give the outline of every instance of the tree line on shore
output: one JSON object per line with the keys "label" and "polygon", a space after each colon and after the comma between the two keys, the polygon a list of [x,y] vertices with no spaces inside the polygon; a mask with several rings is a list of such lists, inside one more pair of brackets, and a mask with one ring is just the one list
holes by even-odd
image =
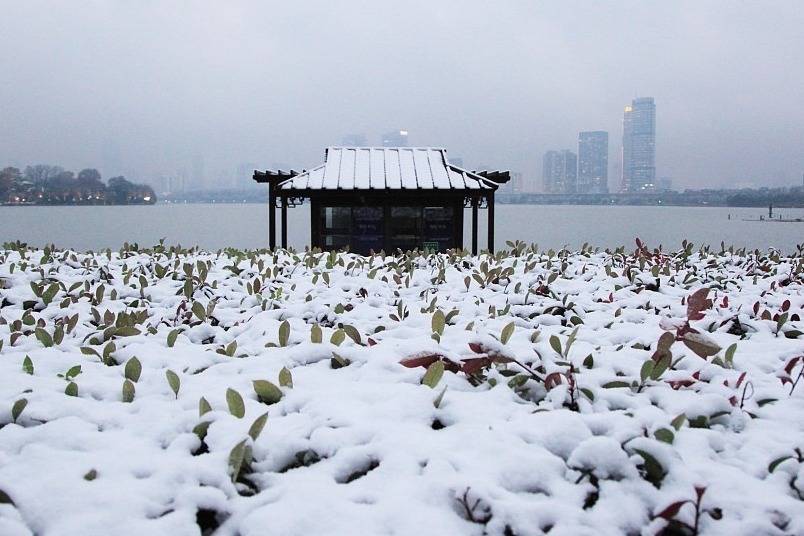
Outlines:
{"label": "tree line on shore", "polygon": [[131,183],[124,176],[112,177],[105,184],[99,172],[92,168],[85,169],[76,174],[59,166],[36,165],[26,167],[23,171],[15,167],[6,167],[0,171],[0,204],[13,205],[114,205],[153,204],[157,201],[155,193],[149,185]]}

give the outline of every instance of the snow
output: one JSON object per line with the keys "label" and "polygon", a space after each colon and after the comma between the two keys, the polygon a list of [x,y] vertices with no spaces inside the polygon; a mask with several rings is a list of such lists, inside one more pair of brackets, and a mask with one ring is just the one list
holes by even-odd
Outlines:
{"label": "snow", "polygon": [[[0,258],[0,533],[13,535],[160,534],[439,534],[659,534],[670,522],[658,514],[677,501],[686,501],[673,517],[678,524],[694,525],[696,489],[702,489],[700,534],[804,534],[804,385],[793,386],[804,364],[802,252],[784,257],[775,252],[602,252],[596,250],[541,252],[516,244],[497,255],[451,254],[361,257],[346,253],[229,250],[214,252],[164,247],[86,253],[6,245]],[[674,334],[671,366],[655,378],[642,372],[665,331]],[[256,394],[257,379],[278,385],[283,397],[270,405]],[[690,296],[707,288],[711,306],[688,318]],[[426,366],[442,362],[446,370],[433,386],[423,384]],[[243,461],[238,478],[232,478],[238,445]],[[455,369],[485,358],[475,373]],[[123,402],[125,383],[134,388],[133,401]],[[259,434],[253,429],[265,413],[268,419]],[[168,380],[169,371],[181,380],[177,389]],[[415,357],[425,366],[402,365]],[[77,397],[64,393],[74,383]],[[702,357],[694,349],[715,349]]]}

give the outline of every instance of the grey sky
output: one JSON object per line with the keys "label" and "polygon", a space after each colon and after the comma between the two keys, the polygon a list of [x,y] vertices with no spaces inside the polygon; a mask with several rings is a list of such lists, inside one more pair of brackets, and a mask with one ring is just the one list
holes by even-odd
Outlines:
{"label": "grey sky", "polygon": [[607,130],[610,134],[610,187],[618,187],[622,112],[635,96],[654,96],[657,107],[657,175],[671,177],[678,188],[801,185],[804,160],[804,3],[799,0],[657,2],[421,0],[400,1],[118,0],[0,0],[0,165],[55,164],[75,171],[96,166],[106,178],[120,174],[143,182],[191,168],[201,154],[208,184],[230,185],[237,165],[246,161],[267,169],[280,162],[301,169],[320,164],[325,146],[338,145],[345,134],[362,133],[375,145],[385,131],[409,129],[411,145],[444,147],[471,168],[484,164],[539,179],[542,153],[551,149],[576,149],[579,130]]}

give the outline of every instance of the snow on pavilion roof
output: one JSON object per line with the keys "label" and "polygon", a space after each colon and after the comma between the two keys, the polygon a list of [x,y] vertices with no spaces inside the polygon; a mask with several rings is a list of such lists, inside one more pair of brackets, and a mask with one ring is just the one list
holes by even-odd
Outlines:
{"label": "snow on pavilion roof", "polygon": [[438,148],[378,147],[328,147],[324,164],[295,176],[278,185],[278,190],[326,190],[330,189],[357,190],[375,189],[380,190],[434,189],[484,190],[495,190],[497,186],[494,181],[452,165],[448,163],[445,149]]}

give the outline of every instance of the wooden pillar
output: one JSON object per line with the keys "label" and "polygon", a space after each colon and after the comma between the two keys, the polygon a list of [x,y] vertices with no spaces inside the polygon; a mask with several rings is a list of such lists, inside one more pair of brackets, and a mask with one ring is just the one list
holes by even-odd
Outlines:
{"label": "wooden pillar", "polygon": [[472,255],[477,255],[478,251],[478,219],[479,203],[479,199],[474,196],[471,200],[472,208],[472,249],[471,251]]}
{"label": "wooden pillar", "polygon": [[490,253],[494,254],[494,229],[495,207],[494,203],[495,199],[494,192],[490,193],[492,194],[487,195],[487,208],[488,206],[487,223],[488,227],[487,232],[487,247]]}
{"label": "wooden pillar", "polygon": [[287,229],[287,223],[288,201],[287,197],[281,197],[281,223],[282,229],[281,240],[282,248],[287,250],[287,238],[288,234]]}
{"label": "wooden pillar", "polygon": [[274,182],[269,180],[269,248],[273,250],[276,246],[276,195]]}

